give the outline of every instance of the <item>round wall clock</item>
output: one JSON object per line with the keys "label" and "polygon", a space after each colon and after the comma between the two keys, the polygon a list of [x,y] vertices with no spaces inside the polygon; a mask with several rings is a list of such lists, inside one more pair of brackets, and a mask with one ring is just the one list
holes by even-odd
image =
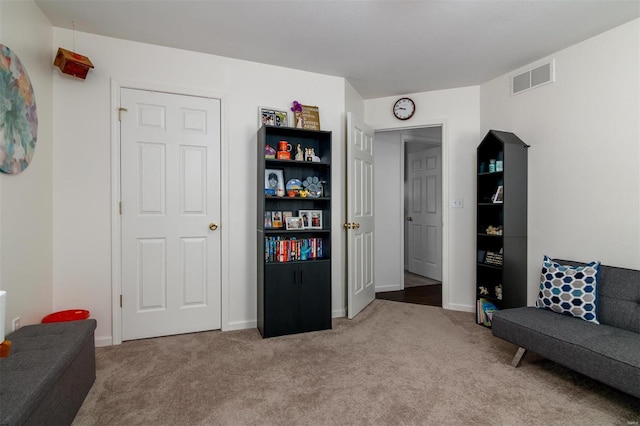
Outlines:
{"label": "round wall clock", "polygon": [[34,91],[26,71],[17,55],[4,45],[0,43],[0,100],[0,124],[0,171],[11,174],[17,174],[27,168],[33,156],[36,147],[38,123]]}
{"label": "round wall clock", "polygon": [[397,100],[393,107],[393,113],[395,117],[401,120],[408,120],[414,115],[415,111],[415,104],[413,100],[409,98],[405,97]]}

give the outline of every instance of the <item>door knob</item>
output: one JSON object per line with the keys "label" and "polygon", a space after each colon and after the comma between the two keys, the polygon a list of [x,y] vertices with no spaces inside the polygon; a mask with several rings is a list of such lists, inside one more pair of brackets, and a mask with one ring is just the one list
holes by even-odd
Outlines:
{"label": "door knob", "polygon": [[352,228],[352,224],[350,223],[346,223],[342,225],[344,226],[343,227],[346,229],[350,229]]}
{"label": "door knob", "polygon": [[360,228],[360,224],[358,223],[354,223],[353,226],[355,229],[359,229]]}
{"label": "door knob", "polygon": [[407,217],[408,222],[409,221],[413,221],[413,218],[411,217]]}
{"label": "door knob", "polygon": [[209,229],[213,231],[217,230],[218,226],[216,223],[210,223],[209,225]]}

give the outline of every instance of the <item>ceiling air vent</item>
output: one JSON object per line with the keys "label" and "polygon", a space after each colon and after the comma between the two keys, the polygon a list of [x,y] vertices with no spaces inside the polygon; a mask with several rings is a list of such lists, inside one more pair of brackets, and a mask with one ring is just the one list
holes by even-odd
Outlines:
{"label": "ceiling air vent", "polygon": [[511,77],[511,94],[515,95],[520,93],[555,81],[555,73],[554,60],[551,61],[535,67]]}

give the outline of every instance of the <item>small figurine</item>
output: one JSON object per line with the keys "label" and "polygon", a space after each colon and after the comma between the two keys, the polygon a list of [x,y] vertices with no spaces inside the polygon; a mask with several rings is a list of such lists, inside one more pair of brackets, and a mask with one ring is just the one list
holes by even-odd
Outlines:
{"label": "small figurine", "polygon": [[479,289],[479,293],[482,295],[488,295],[488,289],[485,287],[484,286],[480,286]]}
{"label": "small figurine", "polygon": [[303,153],[300,144],[297,144],[296,152],[295,156],[295,160],[298,161],[303,161],[304,159]]}
{"label": "small figurine", "polygon": [[275,159],[276,154],[276,150],[267,144],[265,147],[265,158],[268,159]]}
{"label": "small figurine", "polygon": [[495,287],[495,291],[496,297],[498,300],[502,300],[502,285],[500,284],[496,286]]}
{"label": "small figurine", "polygon": [[305,161],[312,161],[313,153],[313,148],[305,148],[305,152],[304,157]]}

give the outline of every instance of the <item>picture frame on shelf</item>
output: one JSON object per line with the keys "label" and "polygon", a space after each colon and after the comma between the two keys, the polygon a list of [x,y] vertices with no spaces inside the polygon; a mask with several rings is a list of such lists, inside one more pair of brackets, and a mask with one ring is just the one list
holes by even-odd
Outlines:
{"label": "picture frame on shelf", "polygon": [[301,210],[297,213],[302,219],[304,229],[323,229],[323,214],[322,210]]}
{"label": "picture frame on shelf", "polygon": [[283,228],[282,212],[280,211],[272,211],[271,214],[271,218],[272,228],[277,229]]}
{"label": "picture frame on shelf", "polygon": [[297,216],[287,216],[286,219],[285,225],[287,230],[297,230],[304,229],[304,225],[301,217]]}
{"label": "picture frame on shelf", "polygon": [[289,114],[287,110],[280,109],[262,106],[258,106],[259,112],[259,125],[269,125],[277,127],[289,127]]}
{"label": "picture frame on shelf", "polygon": [[496,193],[493,195],[492,200],[493,203],[503,203],[504,197],[503,186],[501,185],[500,184],[497,188]]}
{"label": "picture frame on shelf", "polygon": [[271,229],[272,227],[272,216],[270,211],[265,211],[264,214],[264,228],[267,229]]}
{"label": "picture frame on shelf", "polygon": [[265,182],[264,186],[265,190],[265,195],[269,195],[273,196],[277,195],[281,190],[281,195],[279,196],[284,196],[285,183],[284,182],[284,173],[282,169],[265,169]]}

